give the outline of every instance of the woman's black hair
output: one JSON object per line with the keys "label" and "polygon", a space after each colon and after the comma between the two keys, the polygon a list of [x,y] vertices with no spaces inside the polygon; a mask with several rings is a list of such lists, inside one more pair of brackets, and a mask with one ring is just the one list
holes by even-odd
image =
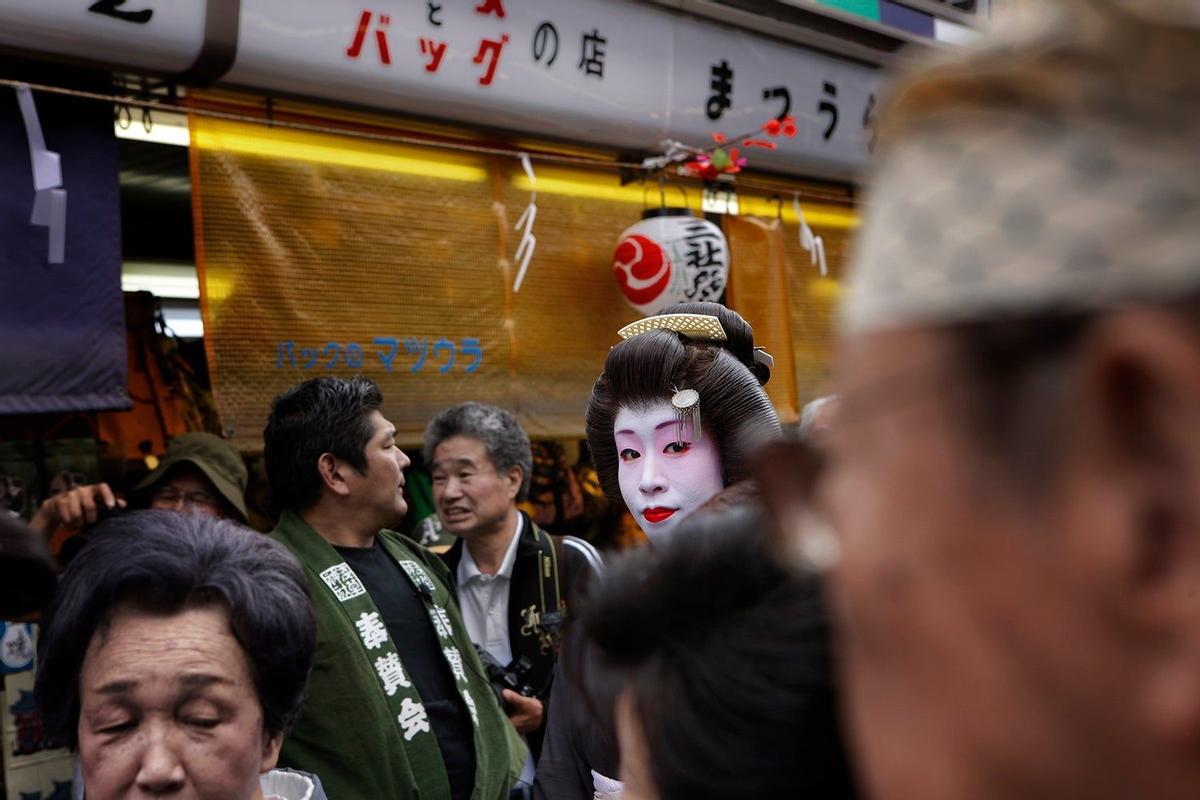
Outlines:
{"label": "woman's black hair", "polygon": [[779,436],[780,424],[763,386],[769,378],[769,367],[755,359],[752,327],[736,312],[718,303],[686,303],[666,307],[659,314],[701,314],[718,317],[729,339],[724,342],[694,340],[672,331],[656,330],[635,336],[614,346],[607,356],[604,371],[594,385],[586,413],[586,436],[603,490],[615,502],[623,502],[617,475],[619,457],[614,439],[614,421],[621,406],[636,408],[670,400],[676,389],[693,389],[699,393],[702,432],[714,435],[720,455],[725,486],[748,478],[747,455],[762,440]]}
{"label": "woman's black hair", "polygon": [[829,649],[829,634],[820,587],[815,577],[797,578],[772,559],[760,513],[751,508],[739,508],[720,513],[696,515],[685,522],[688,530],[659,547],[638,549],[608,568],[603,580],[595,583],[583,620],[585,635],[600,654],[599,666],[580,675],[596,708],[604,715],[620,692],[629,692],[646,741],[650,771],[661,800],[700,800],[736,797],[854,798],[855,790],[837,714],[838,701]]}
{"label": "woman's black hair", "polygon": [[111,621],[116,610],[127,609],[167,616],[200,607],[221,607],[227,611],[231,631],[245,653],[263,713],[264,729],[273,736],[285,733],[298,715],[316,646],[316,623],[304,573],[296,559],[284,546],[233,521],[202,514],[147,510],[120,515],[97,526],[88,544],[62,576],[57,594],[44,616],[34,694],[49,731],[75,745],[80,711],[80,675],[89,644]]}

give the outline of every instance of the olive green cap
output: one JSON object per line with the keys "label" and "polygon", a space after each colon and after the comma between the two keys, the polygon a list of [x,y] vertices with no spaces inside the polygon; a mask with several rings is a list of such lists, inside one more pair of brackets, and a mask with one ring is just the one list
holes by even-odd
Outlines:
{"label": "olive green cap", "polygon": [[207,477],[217,491],[235,511],[242,522],[248,524],[248,516],[244,497],[248,482],[248,471],[239,453],[227,442],[215,434],[204,432],[188,432],[172,439],[158,465],[134,490],[138,493],[148,491],[161,482],[172,468],[182,463],[194,465]]}

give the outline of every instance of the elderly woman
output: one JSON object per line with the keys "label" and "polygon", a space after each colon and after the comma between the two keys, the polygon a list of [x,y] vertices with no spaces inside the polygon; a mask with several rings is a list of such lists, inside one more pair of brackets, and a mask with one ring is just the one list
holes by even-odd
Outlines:
{"label": "elderly woman", "polygon": [[[594,385],[586,416],[586,433],[603,491],[615,502],[624,502],[654,547],[663,546],[684,519],[703,506],[736,505],[748,498],[749,456],[762,442],[780,436],[780,422],[763,388],[770,375],[770,357],[754,345],[752,328],[737,312],[715,302],[673,305],[618,332],[624,340],[609,351],[603,372]],[[597,724],[570,672],[572,663],[586,665],[594,656],[584,642],[570,642],[563,649],[558,676],[535,786],[535,798],[619,798],[618,753],[610,725]]]}
{"label": "elderly woman", "polygon": [[272,772],[284,734],[298,711],[315,648],[315,624],[302,570],[284,547],[235,523],[203,515],[144,510],[102,524],[84,556],[71,564],[47,613],[40,643],[36,695],[49,728],[77,746],[88,800],[136,796],[182,796],[223,800],[313,800],[324,795],[308,775]]}

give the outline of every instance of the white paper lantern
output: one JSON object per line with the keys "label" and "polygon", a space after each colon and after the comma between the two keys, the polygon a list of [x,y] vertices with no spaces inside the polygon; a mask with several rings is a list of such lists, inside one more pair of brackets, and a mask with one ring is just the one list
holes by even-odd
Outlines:
{"label": "white paper lantern", "polygon": [[694,216],[686,209],[663,208],[646,211],[643,219],[625,230],[617,244],[613,262],[614,274],[626,299],[644,315],[651,315],[669,305],[682,302],[718,301],[724,290],[728,275],[729,253],[727,241],[717,225]]}

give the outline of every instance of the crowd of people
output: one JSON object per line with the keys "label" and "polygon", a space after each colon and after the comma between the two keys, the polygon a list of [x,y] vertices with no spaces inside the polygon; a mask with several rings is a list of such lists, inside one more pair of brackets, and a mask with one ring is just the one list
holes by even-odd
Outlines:
{"label": "crowd of people", "polygon": [[[77,796],[316,800],[399,798],[610,800],[801,797],[954,800],[1189,798],[1200,793],[1200,122],[1200,10],[1186,0],[1059,0],[901,80],[879,117],[875,175],[840,321],[834,393],[810,404],[794,429],[782,427],[765,392],[771,365],[742,316],[714,302],[672,306],[623,329],[581,415],[602,490],[634,516],[647,544],[607,562],[584,540],[550,535],[521,509],[534,470],[529,438],[509,410],[467,401],[430,420],[423,441],[438,520],[457,542],[440,555],[393,531],[405,515],[405,456],[376,385],[365,378],[313,378],[277,396],[264,425],[264,462],[279,522],[268,536],[246,528],[246,469],[236,451],[212,434],[181,435],[126,503],[108,485],[83,486],[45,502],[27,530],[0,519],[0,569],[4,609],[23,613],[45,602],[35,694],[47,724],[78,750]],[[59,578],[51,576],[42,536],[58,525],[88,526]]]}

